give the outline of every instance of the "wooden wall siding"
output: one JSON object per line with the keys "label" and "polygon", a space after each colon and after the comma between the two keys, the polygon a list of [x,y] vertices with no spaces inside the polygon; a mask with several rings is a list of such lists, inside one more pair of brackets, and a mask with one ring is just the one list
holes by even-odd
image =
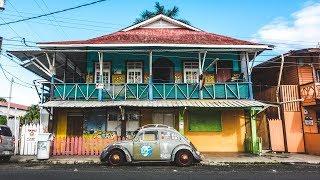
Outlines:
{"label": "wooden wall siding", "polygon": [[[286,102],[299,99],[299,93],[298,86],[296,85],[281,85],[280,88],[281,100],[282,102]],[[284,103],[283,106],[284,111],[300,111],[300,103],[298,102],[292,102],[290,103]]]}
{"label": "wooden wall siding", "polygon": [[270,136],[270,140],[271,150],[277,152],[284,152],[285,150],[284,141],[283,130],[282,121],[278,119],[268,119],[269,127]]}
{"label": "wooden wall siding", "polygon": [[281,85],[297,85],[299,82],[298,72],[298,68],[297,66],[293,66],[293,63],[297,62],[291,58],[286,58],[286,63],[284,64],[283,73],[281,81]]}
{"label": "wooden wall siding", "polygon": [[305,141],[306,151],[308,154],[319,155],[320,155],[320,134],[310,133],[305,133]]}
{"label": "wooden wall siding", "polygon": [[309,83],[314,82],[313,72],[313,68],[311,66],[305,65],[307,66],[300,66],[298,69],[299,83],[300,85]]}
{"label": "wooden wall siding", "polygon": [[[256,86],[253,87],[254,91],[254,99],[266,102],[276,102],[276,95],[275,97],[276,91],[276,86],[269,87],[256,85]],[[267,117],[267,118],[272,119],[278,118],[278,111],[276,107],[268,107],[265,112]]]}

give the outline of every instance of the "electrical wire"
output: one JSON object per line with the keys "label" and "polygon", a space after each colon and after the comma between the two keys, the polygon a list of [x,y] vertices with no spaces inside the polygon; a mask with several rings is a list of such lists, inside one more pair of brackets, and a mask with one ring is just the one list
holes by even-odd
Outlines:
{"label": "electrical wire", "polygon": [[95,1],[88,3],[83,4],[68,8],[56,11],[49,13],[39,15],[30,17],[17,20],[4,23],[0,23],[0,26],[5,25],[7,25],[20,22],[26,21],[39,18],[42,17],[48,16],[51,15],[60,13],[65,12],[76,9],[92,5],[106,1],[108,0],[98,0],[96,1]]}

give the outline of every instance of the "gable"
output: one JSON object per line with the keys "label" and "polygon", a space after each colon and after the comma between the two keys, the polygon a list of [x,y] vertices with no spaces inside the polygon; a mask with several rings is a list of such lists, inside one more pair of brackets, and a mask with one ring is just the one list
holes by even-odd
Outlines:
{"label": "gable", "polygon": [[180,26],[167,21],[162,19],[160,19],[158,20],[142,26],[139,28],[183,28],[183,26]]}
{"label": "gable", "polygon": [[202,31],[199,29],[194,27],[179,21],[164,15],[161,14],[156,16],[142,22],[128,27],[122,30],[123,31],[128,31],[139,28],[182,28],[191,30],[196,31]]}

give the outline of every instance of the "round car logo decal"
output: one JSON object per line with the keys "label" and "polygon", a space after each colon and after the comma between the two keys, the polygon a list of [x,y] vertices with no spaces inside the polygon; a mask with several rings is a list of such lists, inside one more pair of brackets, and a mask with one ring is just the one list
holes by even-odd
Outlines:
{"label": "round car logo decal", "polygon": [[152,154],[152,147],[147,145],[143,145],[145,146],[142,146],[140,152],[142,156],[146,157],[150,157]]}

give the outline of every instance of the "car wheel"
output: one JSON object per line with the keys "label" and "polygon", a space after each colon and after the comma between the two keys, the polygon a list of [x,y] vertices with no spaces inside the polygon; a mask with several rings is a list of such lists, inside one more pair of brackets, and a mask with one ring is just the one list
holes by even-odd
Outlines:
{"label": "car wheel", "polygon": [[10,161],[11,156],[2,156],[4,157],[0,157],[1,162],[5,162],[5,163]]}
{"label": "car wheel", "polygon": [[192,153],[191,155],[190,151],[186,150],[181,150],[177,152],[175,159],[175,163],[179,166],[189,166],[193,163],[194,159]]}
{"label": "car wheel", "polygon": [[125,160],[125,158],[122,152],[118,150],[112,150],[109,154],[108,158],[107,159],[108,164],[114,166],[119,166],[124,164]]}

